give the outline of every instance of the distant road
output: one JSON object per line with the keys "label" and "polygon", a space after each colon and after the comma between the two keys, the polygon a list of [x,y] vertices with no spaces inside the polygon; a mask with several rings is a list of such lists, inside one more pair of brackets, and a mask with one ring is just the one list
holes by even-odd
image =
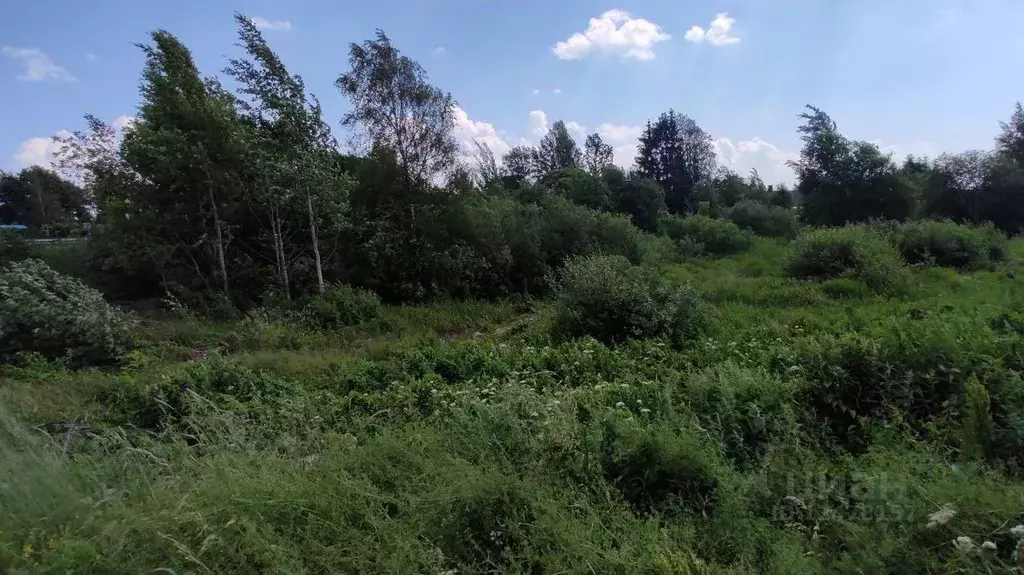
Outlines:
{"label": "distant road", "polygon": [[33,238],[25,240],[29,243],[36,244],[54,244],[77,243],[86,241],[89,238],[83,237],[71,237],[67,238]]}

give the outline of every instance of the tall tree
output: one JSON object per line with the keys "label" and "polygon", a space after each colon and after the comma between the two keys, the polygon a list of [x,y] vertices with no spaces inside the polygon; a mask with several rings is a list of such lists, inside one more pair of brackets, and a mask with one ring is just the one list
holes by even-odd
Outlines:
{"label": "tall tree", "polygon": [[673,213],[692,212],[695,208],[695,199],[698,187],[709,180],[715,171],[716,163],[715,150],[711,136],[702,130],[693,119],[672,110],[659,116],[654,123],[648,122],[640,140],[636,164],[637,171],[642,176],[658,182],[665,191],[668,210]]}
{"label": "tall tree", "polygon": [[1019,166],[1024,168],[1024,108],[1019,101],[1017,102],[1013,113],[1007,123],[1000,122],[1001,132],[996,141],[997,151],[1013,161]]}
{"label": "tall tree", "polygon": [[503,170],[508,183],[513,187],[517,187],[522,183],[531,179],[537,175],[537,150],[528,146],[515,146],[506,153],[503,158]]}
{"label": "tall tree", "polygon": [[159,30],[151,33],[152,45],[140,45],[146,58],[141,89],[142,101],[135,126],[124,138],[122,150],[128,165],[144,184],[131,200],[137,204],[154,234],[165,240],[170,251],[183,251],[192,263],[198,276],[205,281],[203,246],[211,246],[221,289],[227,291],[229,283],[225,252],[229,239],[222,213],[225,206],[233,201],[238,188],[238,171],[245,158],[237,137],[240,120],[235,112],[233,98],[214,81],[202,79],[188,49],[169,32]]}
{"label": "tall tree", "polygon": [[540,173],[545,174],[576,167],[581,163],[582,155],[575,141],[569,133],[563,121],[556,121],[541,141],[537,153],[537,162]]}
{"label": "tall tree", "polygon": [[454,136],[456,102],[451,95],[430,84],[425,71],[418,63],[399,52],[382,30],[377,30],[375,38],[359,44],[350,44],[349,54],[350,70],[340,75],[336,82],[337,88],[350,99],[353,108],[343,117],[343,125],[363,127],[375,144],[392,149],[401,169],[405,193],[410,194],[418,187],[429,183],[452,166],[459,147]]}
{"label": "tall tree", "polygon": [[598,133],[592,133],[586,139],[584,148],[583,165],[584,169],[594,176],[600,176],[603,170],[607,167],[613,165],[613,148],[604,142]]}
{"label": "tall tree", "polygon": [[319,207],[326,194],[344,193],[346,186],[340,172],[331,160],[337,146],[329,127],[324,120],[320,104],[314,96],[308,95],[301,76],[291,74],[250,19],[236,12],[240,46],[245,49],[249,59],[232,59],[225,72],[239,82],[241,92],[252,99],[252,104],[245,107],[258,132],[258,147],[253,151],[258,154],[263,190],[259,195],[267,209],[279,277],[287,294],[289,281],[288,258],[285,253],[283,239],[287,223],[283,215],[296,201],[300,201],[305,209],[318,293],[325,293],[325,285],[318,229],[321,218]]}
{"label": "tall tree", "polygon": [[797,190],[801,199],[801,216],[810,223],[820,225],[836,225],[875,218],[904,220],[914,212],[916,199],[907,179],[903,178],[890,156],[882,153],[876,145],[866,142],[848,140],[838,132],[835,122],[823,110],[807,105],[807,111],[799,115],[805,122],[798,130],[804,143],[800,158],[789,163],[797,171],[798,181]]}
{"label": "tall tree", "polygon": [[474,181],[477,187],[481,189],[485,189],[500,180],[501,174],[492,150],[485,142],[474,139],[472,142],[475,149],[475,164],[472,175]]}
{"label": "tall tree", "polygon": [[4,174],[0,171],[0,223],[19,223],[25,225],[35,232],[47,236],[63,236],[92,219],[86,191],[77,185],[60,177],[57,173],[39,166],[33,166],[22,170],[17,174]]}

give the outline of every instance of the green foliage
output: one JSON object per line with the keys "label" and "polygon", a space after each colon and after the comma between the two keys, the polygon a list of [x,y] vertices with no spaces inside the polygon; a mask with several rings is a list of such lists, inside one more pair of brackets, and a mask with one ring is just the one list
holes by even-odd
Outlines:
{"label": "green foliage", "polygon": [[899,248],[904,259],[912,264],[933,262],[937,265],[962,269],[982,269],[993,263],[1005,261],[1009,256],[1006,236],[990,224],[979,227],[971,227],[948,221],[926,220],[904,224],[898,233]]}
{"label": "green foliage", "polygon": [[614,208],[617,212],[630,215],[634,225],[643,230],[656,233],[660,219],[667,210],[664,191],[657,182],[633,177],[619,179],[621,173],[615,168],[606,168],[604,178],[612,190]]}
{"label": "green foliage", "polygon": [[304,316],[311,326],[321,329],[336,329],[340,327],[354,325],[371,320],[379,316],[380,308],[380,298],[374,293],[368,290],[356,288],[346,285],[331,285],[323,295],[313,296],[302,311]]}
{"label": "green foliage", "polygon": [[990,399],[988,391],[975,377],[969,377],[965,383],[963,400],[964,404],[963,442],[962,453],[966,458],[982,458],[988,453],[992,440],[993,424],[990,412]]}
{"label": "green foliage", "polygon": [[545,184],[551,187],[558,193],[576,204],[596,210],[606,210],[610,207],[611,201],[610,192],[607,185],[599,178],[579,168],[569,168],[564,170],[550,173],[543,180]]}
{"label": "green foliage", "polygon": [[805,233],[793,242],[790,255],[784,266],[785,274],[791,277],[820,280],[848,277],[861,281],[872,289],[879,293],[891,294],[901,290],[904,279],[903,263],[897,250],[877,233],[865,227],[849,225],[845,227],[816,229]]}
{"label": "green foliage", "polygon": [[799,436],[797,414],[794,408],[798,388],[790,381],[782,381],[767,371],[753,370],[727,363],[719,367],[698,372],[686,384],[686,398],[692,411],[700,419],[702,427],[712,434],[723,448],[725,455],[737,465],[746,468],[761,462],[772,448],[798,440]]}
{"label": "green foliage", "polygon": [[864,222],[874,218],[904,220],[914,213],[916,202],[915,192],[899,171],[890,156],[883,154],[876,145],[866,142],[849,140],[838,132],[835,122],[823,110],[807,105],[807,111],[799,116],[806,121],[798,130],[804,143],[800,159],[791,163],[798,176],[797,190],[801,198],[801,218],[813,225],[837,226],[852,222]]}
{"label": "green foliage", "polygon": [[555,122],[541,141],[534,157],[535,168],[541,176],[580,167],[582,163],[582,154],[575,141],[569,133],[564,122],[559,120]]}
{"label": "green foliage", "polygon": [[751,245],[749,235],[733,222],[698,214],[693,214],[685,217],[674,215],[664,217],[661,222],[662,233],[677,241],[689,245],[699,246],[702,251],[715,256],[720,256],[732,254],[744,251]]}
{"label": "green foliage", "polygon": [[564,337],[591,336],[606,343],[621,343],[629,339],[652,338],[664,338],[676,345],[683,345],[701,331],[705,324],[704,311],[694,290],[687,288],[676,288],[667,285],[651,270],[633,265],[622,256],[602,256],[571,260],[558,275],[558,309],[554,325],[555,334]]}
{"label": "green foliage", "polygon": [[357,279],[359,284],[378,292],[387,300],[414,301],[437,297],[504,297],[514,294],[544,294],[550,288],[546,278],[570,257],[595,253],[618,254],[639,262],[644,256],[646,238],[625,217],[586,209],[558,196],[542,197],[539,204],[525,204],[504,196],[472,195],[436,205],[419,206],[413,230],[391,219],[368,221],[359,231],[358,241],[344,259],[350,267],[349,275]]}
{"label": "green foliage", "polygon": [[[1009,572],[1020,563],[1024,457],[1024,321],[1020,261],[1024,239],[1005,239],[1024,223],[1024,118],[1018,105],[994,151],[895,163],[874,145],[844,138],[828,116],[813,107],[803,118],[797,209],[787,188],[715,168],[713,141],[692,120],[669,110],[644,130],[634,174],[613,167],[613,149],[592,134],[583,157],[563,122],[556,122],[538,149],[517,146],[500,166],[480,141],[476,174],[456,164],[458,107],[382,34],[349,50],[351,68],[337,83],[352,105],[344,123],[361,129],[373,145],[367,157],[341,156],[317,101],[283,64],[248,17],[235,14],[245,59],[230,61],[237,96],[200,74],[186,48],[168,32],[156,31],[147,47],[139,118],[121,141],[116,131],[89,116],[89,132],[61,138],[60,164],[83,169],[82,199],[95,197],[97,217],[87,248],[38,250],[49,268],[16,244],[0,255],[17,261],[0,273],[0,363],[0,503],[0,572],[569,573],[886,573]],[[76,190],[35,169],[0,177],[0,222],[16,211],[53,230],[85,217],[57,199]],[[131,298],[164,296],[170,309],[150,315],[129,354],[131,322],[64,270]],[[867,221],[865,225],[797,232],[794,213],[810,224]],[[919,214],[952,220],[902,222]]]}
{"label": "green foliage", "polygon": [[742,228],[761,236],[790,238],[796,235],[799,225],[793,209],[766,204],[751,200],[744,200],[731,207],[728,211],[728,218]]}
{"label": "green foliage", "polygon": [[656,431],[644,426],[620,425],[611,425],[605,430],[602,442],[603,459],[602,464],[607,479],[619,492],[634,513],[640,515],[689,513],[699,516],[713,516],[719,503],[719,487],[720,464],[716,459],[714,451],[702,446],[699,438],[690,431],[679,434],[668,431]]}
{"label": "green foliage", "polygon": [[716,161],[715,149],[710,135],[701,129],[692,118],[671,110],[660,115],[654,123],[649,122],[640,137],[635,164],[640,177],[656,181],[665,191],[665,199],[669,212],[679,214],[692,212],[696,208],[695,201],[698,187],[710,179],[715,169]]}
{"label": "green foliage", "polygon": [[22,170],[17,174],[6,174],[0,171],[0,224],[20,224],[28,227],[27,233],[35,236],[50,237],[66,237],[80,233],[83,225],[92,221],[92,214],[88,211],[89,199],[87,192],[77,185],[62,178],[55,172],[39,166],[32,166]]}
{"label": "green foliage", "polygon": [[73,366],[108,364],[117,361],[130,347],[132,322],[128,318],[105,302],[99,292],[87,287],[78,280],[58,274],[41,261],[31,259],[6,265],[0,274],[0,361],[13,361],[22,353],[37,353],[47,358],[64,360]]}
{"label": "green foliage", "polygon": [[8,263],[21,261],[27,259],[32,256],[32,246],[20,232],[0,230],[0,267]]}

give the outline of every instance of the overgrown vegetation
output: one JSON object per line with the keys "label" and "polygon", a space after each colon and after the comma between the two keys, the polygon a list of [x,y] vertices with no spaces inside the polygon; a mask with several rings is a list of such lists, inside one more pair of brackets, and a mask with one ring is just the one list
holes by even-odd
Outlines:
{"label": "overgrown vegetation", "polygon": [[[89,129],[62,140],[59,167],[81,185],[39,168],[0,178],[0,222],[23,221],[30,229],[0,239],[0,571],[6,572],[847,573],[1014,572],[1024,555],[1024,301],[1021,226],[1024,222],[1024,113],[1019,106],[998,137],[996,150],[896,163],[872,144],[848,140],[821,109],[805,113],[795,191],[717,168],[713,140],[693,119],[670,109],[645,126],[633,170],[612,166],[613,149],[593,133],[580,149],[564,122],[555,122],[537,147],[517,146],[500,159],[478,141],[474,166],[462,165],[455,135],[456,102],[383,35],[349,46],[349,67],[335,83],[351,104],[342,124],[367,136],[369,146],[357,155],[342,155],[318,101],[285,66],[249,19],[237,14],[240,51],[226,70],[237,93],[199,72],[187,48],[168,31],[154,31],[144,50],[139,115],[123,135],[90,116]],[[50,245],[28,241],[83,231],[92,222],[88,242]]]}
{"label": "overgrown vegetation", "polygon": [[809,231],[794,241],[791,247],[791,254],[785,265],[785,272],[791,277],[821,280],[847,278],[860,281],[880,293],[894,293],[900,289],[904,279],[903,262],[897,250],[881,235],[869,228],[861,226],[848,225],[841,228],[822,228]]}
{"label": "overgrown vegetation", "polygon": [[554,319],[554,333],[561,338],[593,337],[607,344],[623,343],[631,339],[663,339],[677,346],[683,345],[699,333],[705,322],[704,313],[698,296],[692,289],[666,285],[653,270],[635,266],[621,256],[605,256],[578,259],[569,262],[560,273],[556,300],[557,312]]}
{"label": "overgrown vegetation", "polygon": [[39,260],[30,259],[8,264],[0,270],[0,362],[18,362],[25,353],[68,362],[71,366],[95,365],[112,363],[128,350],[131,339],[131,321],[107,303],[99,292],[82,284],[79,280],[61,275]]}

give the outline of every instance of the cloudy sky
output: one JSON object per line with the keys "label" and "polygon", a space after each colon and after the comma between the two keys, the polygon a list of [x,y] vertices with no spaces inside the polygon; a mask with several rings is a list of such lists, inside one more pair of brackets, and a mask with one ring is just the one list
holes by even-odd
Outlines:
{"label": "cloudy sky", "polygon": [[434,82],[456,96],[460,139],[482,139],[500,154],[516,143],[535,143],[553,121],[562,119],[577,136],[596,131],[616,148],[616,161],[629,165],[642,124],[670,107],[689,115],[716,138],[722,162],[744,173],[755,166],[768,182],[793,180],[784,163],[799,150],[796,116],[808,102],[826,110],[849,137],[873,141],[898,156],[991,147],[1000,120],[1007,119],[1016,100],[1024,100],[1024,33],[1024,0],[644,0],[605,2],[590,0],[277,0],[229,1],[46,0],[0,4],[0,170],[49,161],[51,134],[83,127],[84,112],[124,125],[136,111],[142,56],[135,43],[147,41],[147,31],[165,27],[190,47],[204,75],[219,74],[229,57],[238,55],[231,12],[237,10],[253,18],[291,69],[301,74],[323,103],[328,118],[343,141],[338,122],[347,105],[332,83],[347,66],[347,44],[368,38],[380,27],[403,52],[422,63]]}

